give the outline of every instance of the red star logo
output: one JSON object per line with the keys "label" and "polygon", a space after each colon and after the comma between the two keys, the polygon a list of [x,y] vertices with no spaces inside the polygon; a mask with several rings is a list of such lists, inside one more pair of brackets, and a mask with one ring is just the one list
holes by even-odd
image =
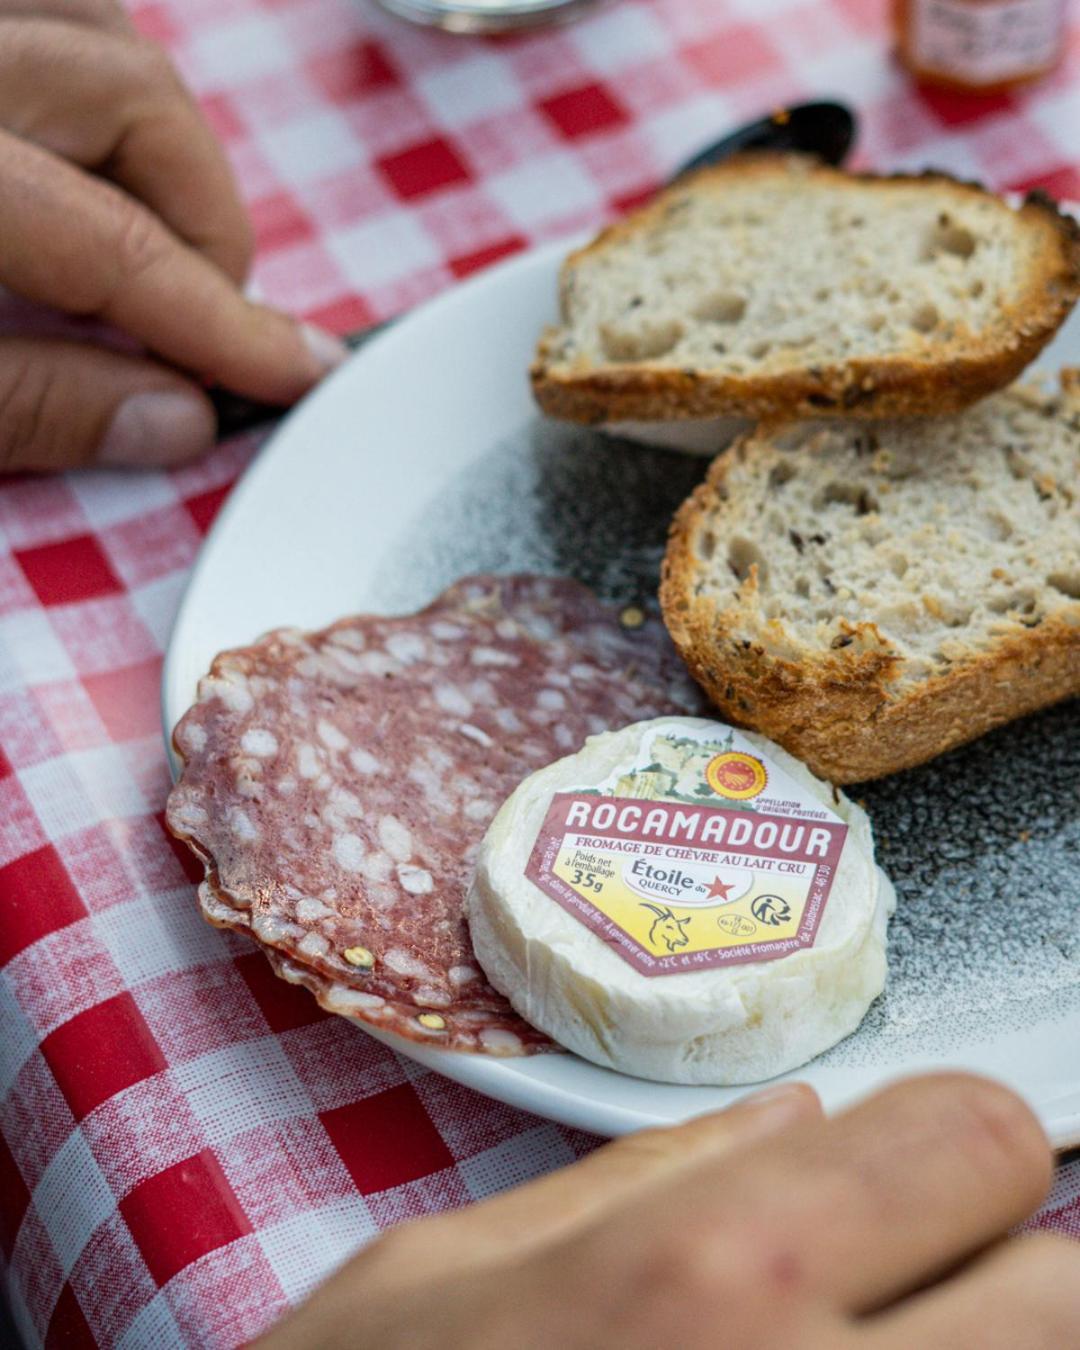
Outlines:
{"label": "red star logo", "polygon": [[729,897],[729,893],[732,888],[734,883],[724,883],[718,875],[711,884],[708,894],[708,898],[720,898],[726,901]]}

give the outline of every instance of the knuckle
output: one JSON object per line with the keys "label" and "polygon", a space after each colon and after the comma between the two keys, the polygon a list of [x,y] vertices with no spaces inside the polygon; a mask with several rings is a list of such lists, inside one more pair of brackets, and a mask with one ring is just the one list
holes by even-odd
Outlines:
{"label": "knuckle", "polygon": [[58,407],[56,376],[48,364],[26,357],[16,359],[5,368],[0,383],[0,471],[55,463],[60,424],[55,414]]}
{"label": "knuckle", "polygon": [[653,1246],[640,1256],[634,1286],[663,1292],[679,1303],[700,1304],[721,1298],[726,1303],[745,1303],[760,1287],[760,1274],[771,1265],[772,1244],[755,1233],[743,1230],[734,1235],[729,1225],[710,1225],[689,1226],[676,1240]]}
{"label": "knuckle", "polygon": [[164,229],[151,213],[137,204],[117,194],[119,203],[114,238],[115,260],[115,284],[117,289],[158,266],[168,254],[170,241]]}
{"label": "knuckle", "polygon": [[126,31],[129,23],[126,11],[117,0],[85,0],[85,19],[96,27],[105,31]]}
{"label": "knuckle", "polygon": [[654,1128],[632,1133],[608,1146],[609,1156],[617,1156],[622,1164],[631,1167],[651,1169],[654,1164],[665,1162],[679,1155],[682,1149],[677,1132],[670,1129]]}
{"label": "knuckle", "polygon": [[255,254],[255,239],[253,230],[244,210],[237,204],[236,208],[228,211],[224,220],[213,233],[200,242],[200,249],[235,286],[241,286],[249,275]]}
{"label": "knuckle", "polygon": [[179,91],[182,87],[179,77],[170,59],[164,49],[149,39],[133,34],[127,41],[130,48],[132,64],[140,79],[156,93]]}
{"label": "knuckle", "polygon": [[246,278],[255,257],[256,243],[254,227],[246,213],[241,210],[234,227],[234,245],[236,253],[236,264],[240,280]]}
{"label": "knuckle", "polygon": [[632,1290],[636,1306],[649,1320],[649,1326],[663,1327],[666,1337],[657,1344],[682,1344],[681,1338],[671,1339],[672,1329],[684,1325],[688,1315],[694,1328],[693,1343],[697,1344],[702,1318],[722,1309],[725,1332],[722,1343],[747,1347],[809,1345],[806,1317],[816,1301],[792,1244],[753,1226],[721,1222],[691,1226],[673,1240],[651,1246],[651,1250],[641,1253],[629,1273],[628,1289]]}
{"label": "knuckle", "polygon": [[678,1242],[648,1251],[641,1256],[633,1283],[634,1287],[651,1291],[655,1296],[661,1294],[674,1303],[688,1302],[700,1304],[713,1296],[717,1282],[717,1274],[711,1251],[706,1252],[697,1244]]}

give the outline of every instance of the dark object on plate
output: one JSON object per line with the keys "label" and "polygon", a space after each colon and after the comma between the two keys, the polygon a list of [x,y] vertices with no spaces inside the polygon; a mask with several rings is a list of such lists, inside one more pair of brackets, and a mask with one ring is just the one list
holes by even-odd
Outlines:
{"label": "dark object on plate", "polygon": [[[835,102],[814,102],[777,110],[768,116],[740,127],[708,146],[678,168],[671,177],[671,182],[694,170],[720,162],[740,152],[768,150],[796,152],[816,155],[829,164],[838,165],[845,159],[854,141],[857,123],[855,114],[843,105]],[[213,388],[208,392],[218,417],[218,439],[224,439],[281,417],[285,410],[278,406],[259,403],[221,388]],[[344,342],[352,349],[358,348],[396,321],[396,317],[343,336]]]}
{"label": "dark object on plate", "polygon": [[831,165],[840,166],[847,156],[855,138],[856,120],[851,110],[839,103],[823,101],[779,109],[758,121],[745,125],[703,150],[684,164],[673,177],[677,177],[725,160],[738,153],[752,151],[794,152],[814,155]]}

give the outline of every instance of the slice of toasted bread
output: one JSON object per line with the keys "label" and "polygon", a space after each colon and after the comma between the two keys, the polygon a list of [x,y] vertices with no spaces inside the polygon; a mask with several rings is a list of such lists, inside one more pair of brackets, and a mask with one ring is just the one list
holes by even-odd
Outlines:
{"label": "slice of toasted bread", "polygon": [[768,735],[835,784],[870,779],[922,762],[995,726],[1080,691],[1080,375],[1065,374],[1061,396],[1014,388],[950,418],[876,423],[833,422],[758,429],[720,456],[675,518],[664,566],[661,600],[669,631],[692,672],[727,719]]}
{"label": "slice of toasted bread", "polygon": [[754,155],[737,158],[682,181],[567,259],[561,275],[562,324],[541,339],[531,373],[535,396],[546,413],[578,422],[663,421],[729,415],[756,417],[903,416],[954,412],[1012,381],[1053,335],[1080,294],[1080,227],[1044,196],[1033,194],[1017,210],[979,186],[937,174],[884,177],[852,175],[797,156]]}

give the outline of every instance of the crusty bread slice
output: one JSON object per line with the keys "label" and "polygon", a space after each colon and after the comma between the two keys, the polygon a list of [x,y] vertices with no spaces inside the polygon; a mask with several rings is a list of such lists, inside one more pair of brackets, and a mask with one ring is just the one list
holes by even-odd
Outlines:
{"label": "crusty bread slice", "polygon": [[562,325],[543,334],[531,372],[535,396],[546,413],[578,422],[661,421],[729,415],[757,417],[902,416],[954,412],[1012,381],[1054,334],[1080,293],[1080,228],[1042,195],[1033,195],[1017,210],[979,186],[936,174],[888,177],[854,176],[798,156],[754,155],[737,158],[684,180],[568,258],[561,275]]}
{"label": "crusty bread slice", "polygon": [[727,719],[766,734],[835,784],[869,779],[923,762],[996,726],[1080,691],[1080,372],[1066,372],[1060,396],[1016,387],[949,418],[876,423],[832,422],[757,429],[719,457],[674,520],[664,565],[661,600],[669,631],[692,672]]}

